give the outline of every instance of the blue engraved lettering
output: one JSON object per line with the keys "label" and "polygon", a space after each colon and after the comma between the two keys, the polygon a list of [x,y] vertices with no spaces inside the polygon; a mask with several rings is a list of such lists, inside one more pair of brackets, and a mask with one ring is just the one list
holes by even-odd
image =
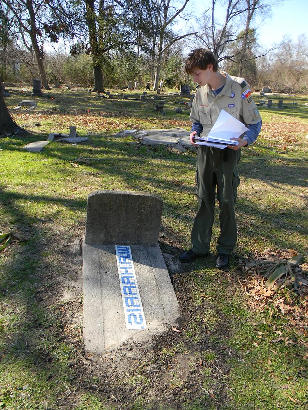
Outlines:
{"label": "blue engraved lettering", "polygon": [[[135,313],[132,313],[128,314],[128,323],[131,325],[135,324],[138,325],[142,325],[143,323],[143,318],[142,314],[136,315]],[[139,319],[138,317],[139,315]]]}
{"label": "blue engraved lettering", "polygon": [[134,285],[126,286],[128,285],[124,286],[123,287],[123,291],[124,295],[137,295],[137,287]]}
{"label": "blue engraved lettering", "polygon": [[122,284],[130,284],[134,285],[135,284],[135,280],[134,277],[130,276],[122,276],[121,279]]}
{"label": "blue engraved lettering", "polygon": [[140,305],[139,298],[137,297],[129,296],[131,297],[125,296],[124,299],[125,299],[125,303],[126,307],[140,307]]}
{"label": "blue engraved lettering", "polygon": [[128,268],[125,268],[121,267],[119,268],[120,272],[121,275],[126,274],[134,275],[133,274],[133,273],[132,269]]}

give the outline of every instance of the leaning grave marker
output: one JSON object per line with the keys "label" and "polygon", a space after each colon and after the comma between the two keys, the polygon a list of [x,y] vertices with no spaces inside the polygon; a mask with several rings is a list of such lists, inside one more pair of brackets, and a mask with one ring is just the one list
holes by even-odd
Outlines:
{"label": "leaning grave marker", "polygon": [[162,206],[162,200],[147,194],[117,191],[97,191],[88,196],[87,218],[85,239],[83,245],[83,283],[84,339],[86,351],[97,353],[102,353],[107,350],[114,349],[126,342],[144,342],[149,340],[152,335],[165,331],[169,326],[175,324],[179,316],[179,308],[166,266],[158,244],[158,237],[160,225]]}

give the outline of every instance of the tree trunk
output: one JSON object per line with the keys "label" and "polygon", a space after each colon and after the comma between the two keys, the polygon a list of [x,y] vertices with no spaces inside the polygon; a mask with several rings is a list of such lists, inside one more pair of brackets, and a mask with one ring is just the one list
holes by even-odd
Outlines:
{"label": "tree trunk", "polygon": [[244,68],[244,63],[248,46],[248,40],[250,25],[253,17],[255,13],[257,7],[259,3],[259,0],[246,0],[247,8],[247,14],[245,28],[243,42],[242,48],[240,56],[239,69],[239,74],[240,78],[243,74]]}
{"label": "tree trunk", "polygon": [[166,30],[162,29],[161,30],[160,36],[158,49],[157,60],[155,70],[155,75],[153,91],[154,90],[158,92],[159,88],[160,75],[163,57],[163,43],[164,39],[165,31]]}
{"label": "tree trunk", "polygon": [[99,47],[99,42],[97,30],[96,25],[96,17],[94,4],[94,0],[85,0],[86,6],[86,20],[88,28],[89,36],[89,40],[91,48],[92,59],[93,63],[94,79],[94,91],[100,92],[104,92],[103,83],[103,79],[101,59],[102,58]]}
{"label": "tree trunk", "polygon": [[94,66],[94,91],[99,92],[104,92],[103,79],[103,77],[102,68],[100,64]]}
{"label": "tree trunk", "polygon": [[27,0],[27,2],[26,3],[30,18],[30,33],[31,41],[35,54],[42,84],[43,88],[49,90],[50,88],[48,84],[47,78],[43,61],[44,59],[43,52],[44,51],[40,49],[37,39],[37,30],[35,18],[35,12],[34,12],[32,0]]}
{"label": "tree trunk", "polygon": [[159,90],[160,70],[161,72],[161,58],[158,58],[157,65],[155,69],[155,74],[154,85],[153,89],[154,91],[158,91]]}
{"label": "tree trunk", "polygon": [[10,134],[15,133],[21,132],[23,131],[13,120],[7,108],[3,95],[3,87],[1,81],[0,84],[0,135]]}

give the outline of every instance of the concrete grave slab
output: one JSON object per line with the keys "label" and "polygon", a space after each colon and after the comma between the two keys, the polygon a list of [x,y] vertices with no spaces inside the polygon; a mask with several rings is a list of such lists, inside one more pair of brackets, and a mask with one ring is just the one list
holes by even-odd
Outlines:
{"label": "concrete grave slab", "polygon": [[125,130],[121,131],[114,135],[112,136],[117,137],[124,137],[136,134],[137,132],[137,130],[133,130],[135,129],[131,130]]}
{"label": "concrete grave slab", "polygon": [[115,137],[121,137],[131,135],[145,145],[165,145],[173,148],[181,152],[185,151],[186,149],[195,150],[196,148],[190,143],[189,136],[189,131],[181,128],[173,128],[171,129],[158,129],[132,130],[128,130],[122,131],[115,135]]}
{"label": "concrete grave slab", "polygon": [[[89,196],[88,203],[86,233],[83,245],[83,286],[84,340],[86,351],[99,354],[119,347],[125,343],[141,343],[148,342],[153,335],[161,333],[177,323],[179,316],[179,307],[160,248],[157,243],[160,224],[162,205],[161,200],[147,194],[112,191],[97,191]],[[130,256],[126,258],[123,252],[129,251]]]}
{"label": "concrete grave slab", "polygon": [[69,137],[69,136],[67,137],[59,138],[55,141],[59,142],[63,142],[75,144],[84,142],[88,141],[88,137]]}
{"label": "concrete grave slab", "polygon": [[45,146],[49,144],[51,142],[48,140],[46,141],[38,141],[30,143],[23,147],[28,151],[31,152],[41,152]]}
{"label": "concrete grave slab", "polygon": [[190,143],[190,139],[189,135],[185,135],[187,136],[183,137],[179,140],[179,144],[183,146],[188,149],[195,149],[197,148]]}
{"label": "concrete grave slab", "polygon": [[19,106],[34,108],[37,106],[37,102],[33,100],[22,100],[19,104]]}
{"label": "concrete grave slab", "polygon": [[143,137],[142,142],[143,144],[148,145],[170,145],[168,146],[176,145],[178,142],[178,138],[173,136],[165,135],[160,135],[156,134],[158,135],[153,135],[152,137],[146,136]]}

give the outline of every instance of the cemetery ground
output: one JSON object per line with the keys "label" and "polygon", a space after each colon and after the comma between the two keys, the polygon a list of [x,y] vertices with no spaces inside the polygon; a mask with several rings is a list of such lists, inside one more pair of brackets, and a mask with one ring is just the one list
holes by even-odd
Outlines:
{"label": "cemetery ground", "polygon": [[[304,409],[307,405],[307,231],[307,206],[305,202],[307,171],[308,96],[283,97],[285,106],[277,108],[278,95],[271,95],[273,106],[260,105],[263,122],[262,132],[256,144],[243,150],[240,165],[241,183],[238,194],[237,211],[239,238],[229,272],[215,269],[215,247],[210,258],[198,260],[190,266],[177,264],[178,253],[190,246],[190,231],[197,205],[194,193],[195,150],[180,151],[164,146],[145,146],[131,135],[115,136],[120,130],[181,127],[189,130],[189,98],[164,94],[156,97],[151,92],[142,100],[137,92],[98,96],[82,90],[52,90],[41,97],[31,97],[31,90],[8,87],[10,94],[6,102],[16,122],[28,131],[28,135],[0,137],[0,323],[0,408],[20,409]],[[84,233],[88,194],[97,190],[123,190],[149,192],[162,198],[164,205],[159,244],[166,258],[181,311],[181,323],[144,346],[130,346],[96,357],[84,351],[82,336],[82,305],[80,241]],[[89,141],[75,145],[52,141],[41,153],[28,153],[23,147],[30,142],[47,139],[50,132],[67,133],[70,125],[76,126],[78,135],[88,137]],[[35,99],[38,107],[13,109],[24,99]],[[164,112],[155,112],[156,98],[164,103]],[[218,221],[216,216],[213,243],[218,233]],[[256,96],[256,102],[265,97]]]}

